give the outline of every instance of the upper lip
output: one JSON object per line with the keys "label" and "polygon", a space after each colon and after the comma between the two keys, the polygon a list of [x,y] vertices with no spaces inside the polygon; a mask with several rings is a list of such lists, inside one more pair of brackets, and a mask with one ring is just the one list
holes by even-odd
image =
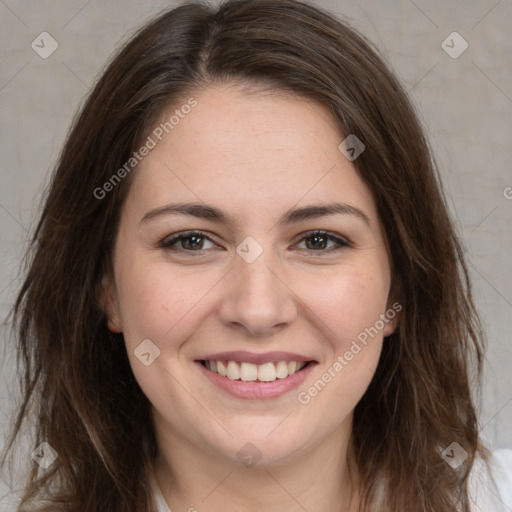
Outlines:
{"label": "upper lip", "polygon": [[244,351],[228,351],[219,353],[205,355],[197,360],[220,361],[229,361],[246,362],[258,365],[264,364],[269,362],[282,361],[291,361],[304,362],[315,361],[310,357],[293,353],[277,351],[262,353],[255,353]]}

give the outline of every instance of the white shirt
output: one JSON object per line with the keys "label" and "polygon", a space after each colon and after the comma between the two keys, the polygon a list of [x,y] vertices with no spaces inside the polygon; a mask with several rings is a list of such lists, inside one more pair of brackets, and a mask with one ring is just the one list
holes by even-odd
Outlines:
{"label": "white shirt", "polygon": [[492,473],[496,486],[492,481],[481,460],[476,461],[471,473],[469,489],[473,507],[471,512],[512,512],[512,449],[501,449],[492,452],[492,456],[490,463]]}
{"label": "white shirt", "polygon": [[[492,474],[496,485],[494,485],[482,461],[478,459],[474,465],[470,477],[469,491],[471,499],[472,508],[472,512],[512,512],[512,449],[502,449],[492,452],[492,457],[490,463]],[[157,506],[157,512],[172,512],[166,503],[159,487],[154,477],[152,477],[152,483],[155,499]],[[194,510],[192,506],[190,510]]]}

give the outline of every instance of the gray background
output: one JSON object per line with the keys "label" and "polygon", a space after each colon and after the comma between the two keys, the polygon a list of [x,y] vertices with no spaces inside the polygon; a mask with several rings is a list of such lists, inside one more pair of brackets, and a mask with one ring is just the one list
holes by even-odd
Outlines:
{"label": "gray background", "polygon": [[[324,0],[316,3],[343,15],[374,42],[392,65],[416,104],[437,155],[453,213],[464,238],[477,300],[486,326],[489,342],[480,419],[484,436],[491,448],[512,447],[512,352],[509,344],[512,314],[512,268],[509,262],[512,249],[512,144],[510,140],[512,133],[512,0],[453,1],[448,4],[443,0],[368,0],[364,1]],[[126,39],[129,32],[164,8],[181,3],[160,1],[83,0],[53,1],[0,0],[0,34],[2,62],[0,68],[0,107],[1,111],[0,166],[0,307],[3,351],[0,391],[0,427],[4,432],[9,423],[13,380],[12,369],[14,361],[6,318],[19,284],[18,273],[28,234],[36,218],[42,194],[74,113],[102,69],[113,49]],[[58,49],[45,60],[31,48],[31,43],[45,30],[58,42]],[[442,42],[456,30],[470,46],[457,58],[453,58],[442,48]],[[8,481],[0,484],[0,509],[7,504]],[[462,48],[455,38],[447,38],[452,52]]]}

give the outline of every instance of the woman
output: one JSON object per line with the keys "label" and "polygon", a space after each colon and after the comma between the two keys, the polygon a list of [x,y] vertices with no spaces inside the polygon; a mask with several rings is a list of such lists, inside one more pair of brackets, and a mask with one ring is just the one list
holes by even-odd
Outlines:
{"label": "woman", "polygon": [[480,442],[471,388],[477,382],[483,359],[483,339],[460,244],[450,220],[431,154],[408,98],[370,44],[348,26],[315,7],[291,0],[232,0],[215,9],[192,2],[167,12],[145,27],[120,51],[98,82],[77,119],[60,158],[33,241],[28,273],[14,309],[26,386],[14,429],[17,433],[36,409],[37,429],[33,464],[20,510],[198,511],[238,510],[404,511],[467,511],[498,506],[507,476]]}

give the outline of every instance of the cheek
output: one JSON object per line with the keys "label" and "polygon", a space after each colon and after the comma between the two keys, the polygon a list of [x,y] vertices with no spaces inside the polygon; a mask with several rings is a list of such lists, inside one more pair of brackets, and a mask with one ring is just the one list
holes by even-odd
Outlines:
{"label": "cheek", "polygon": [[346,346],[361,333],[374,326],[385,311],[389,286],[387,275],[377,270],[353,267],[340,270],[325,276],[315,276],[310,279],[302,279],[298,293],[304,300],[308,307],[305,311],[310,310],[316,318],[317,325],[336,348],[344,351]]}
{"label": "cheek", "polygon": [[120,309],[126,343],[130,347],[134,347],[144,339],[149,338],[159,345],[181,339],[194,329],[198,316],[201,316],[207,301],[205,299],[209,291],[213,289],[220,276],[211,272],[174,270],[170,273],[168,264],[143,260],[120,269],[118,276],[118,288],[121,299]]}
{"label": "cheek", "polygon": [[[353,268],[328,280],[318,281],[313,293],[309,293],[309,306],[316,319],[316,326],[329,346],[315,379],[309,386],[299,389],[298,400],[304,407],[303,413],[306,422],[317,416],[322,419],[322,427],[336,428],[353,410],[364,394],[370,383],[376,370],[382,349],[383,337],[381,314],[385,314],[388,290],[386,275]],[[314,428],[322,428],[315,423]]]}

